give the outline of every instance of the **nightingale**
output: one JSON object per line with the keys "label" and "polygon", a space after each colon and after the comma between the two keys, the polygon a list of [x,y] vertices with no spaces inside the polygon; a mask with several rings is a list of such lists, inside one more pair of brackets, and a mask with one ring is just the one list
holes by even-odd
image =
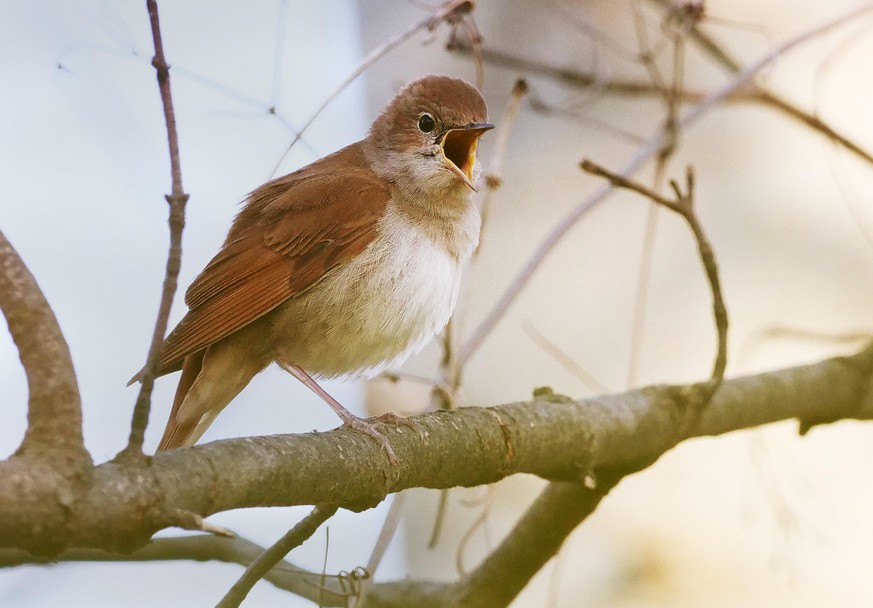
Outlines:
{"label": "nightingale", "polygon": [[263,184],[248,195],[221,248],[186,291],[187,314],[166,338],[157,374],[182,371],[159,451],[193,444],[252,378],[275,361],[331,405],[344,424],[373,436],[394,456],[386,438],[374,425],[351,414],[318,385],[315,378],[369,377],[415,353],[445,326],[457,301],[462,270],[478,242],[481,218],[472,198],[479,174],[476,154],[478,139],[488,129],[486,105],[478,90],[463,80],[430,74],[404,87],[372,124],[367,137],[294,172]]}

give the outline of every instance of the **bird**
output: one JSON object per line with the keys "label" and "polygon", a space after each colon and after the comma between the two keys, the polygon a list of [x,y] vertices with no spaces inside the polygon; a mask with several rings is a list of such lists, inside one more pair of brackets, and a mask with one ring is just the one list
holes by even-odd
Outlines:
{"label": "bird", "polygon": [[366,137],[293,172],[263,184],[248,194],[220,249],[186,291],[187,314],[167,336],[156,372],[157,377],[181,370],[171,412],[157,451],[194,445],[219,414],[257,375],[274,361],[322,398],[347,426],[372,436],[394,457],[386,438],[373,424],[352,414],[323,389],[316,379],[371,377],[417,352],[445,327],[456,305],[463,270],[478,243],[481,219],[473,197],[481,171],[476,157],[479,138],[490,128],[485,100],[476,88],[462,79],[432,74],[409,83],[389,102],[372,124]]}

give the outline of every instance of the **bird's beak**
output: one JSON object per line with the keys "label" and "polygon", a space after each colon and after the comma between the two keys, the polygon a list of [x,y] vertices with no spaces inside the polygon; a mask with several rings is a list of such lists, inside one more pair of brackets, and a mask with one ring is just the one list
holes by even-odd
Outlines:
{"label": "bird's beak", "polygon": [[444,135],[440,143],[440,147],[443,158],[449,168],[455,172],[462,181],[474,191],[478,191],[472,180],[478,140],[481,135],[495,126],[488,123],[475,123],[468,126],[448,130]]}

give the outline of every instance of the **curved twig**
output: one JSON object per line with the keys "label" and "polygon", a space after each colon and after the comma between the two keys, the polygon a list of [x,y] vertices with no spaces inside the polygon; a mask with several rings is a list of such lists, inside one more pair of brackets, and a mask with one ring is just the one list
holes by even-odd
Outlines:
{"label": "curved twig", "polygon": [[696,215],[694,208],[694,182],[692,170],[689,166],[686,176],[686,189],[683,193],[675,181],[670,182],[676,196],[675,200],[667,199],[645,186],[611,172],[589,160],[585,159],[579,164],[584,171],[605,178],[614,186],[632,190],[661,205],[679,214],[689,226],[697,243],[699,252],[710,287],[713,299],[713,313],[717,334],[717,350],[711,377],[715,389],[723,379],[727,361],[727,343],[728,317],[721,289],[718,269],[713,250]]}
{"label": "curved twig", "polygon": [[[70,353],[55,316],[33,276],[5,235],[0,230],[0,305],[17,348],[27,378],[29,394],[28,411],[28,427],[18,453],[32,455],[63,455],[78,463],[91,463],[83,442],[80,395]],[[65,464],[65,457],[54,461],[59,465]]]}

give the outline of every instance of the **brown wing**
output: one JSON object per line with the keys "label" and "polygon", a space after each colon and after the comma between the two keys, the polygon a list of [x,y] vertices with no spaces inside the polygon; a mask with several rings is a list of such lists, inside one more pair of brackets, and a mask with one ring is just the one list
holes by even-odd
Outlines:
{"label": "brown wing", "polygon": [[370,170],[358,142],[296,172],[269,182],[251,193],[244,208],[236,218],[223,247],[191,285],[185,295],[190,311],[168,336],[159,369],[159,375],[180,369],[183,358],[203,349],[263,315],[316,282],[330,269],[362,252],[373,239],[390,196],[386,184]]}

